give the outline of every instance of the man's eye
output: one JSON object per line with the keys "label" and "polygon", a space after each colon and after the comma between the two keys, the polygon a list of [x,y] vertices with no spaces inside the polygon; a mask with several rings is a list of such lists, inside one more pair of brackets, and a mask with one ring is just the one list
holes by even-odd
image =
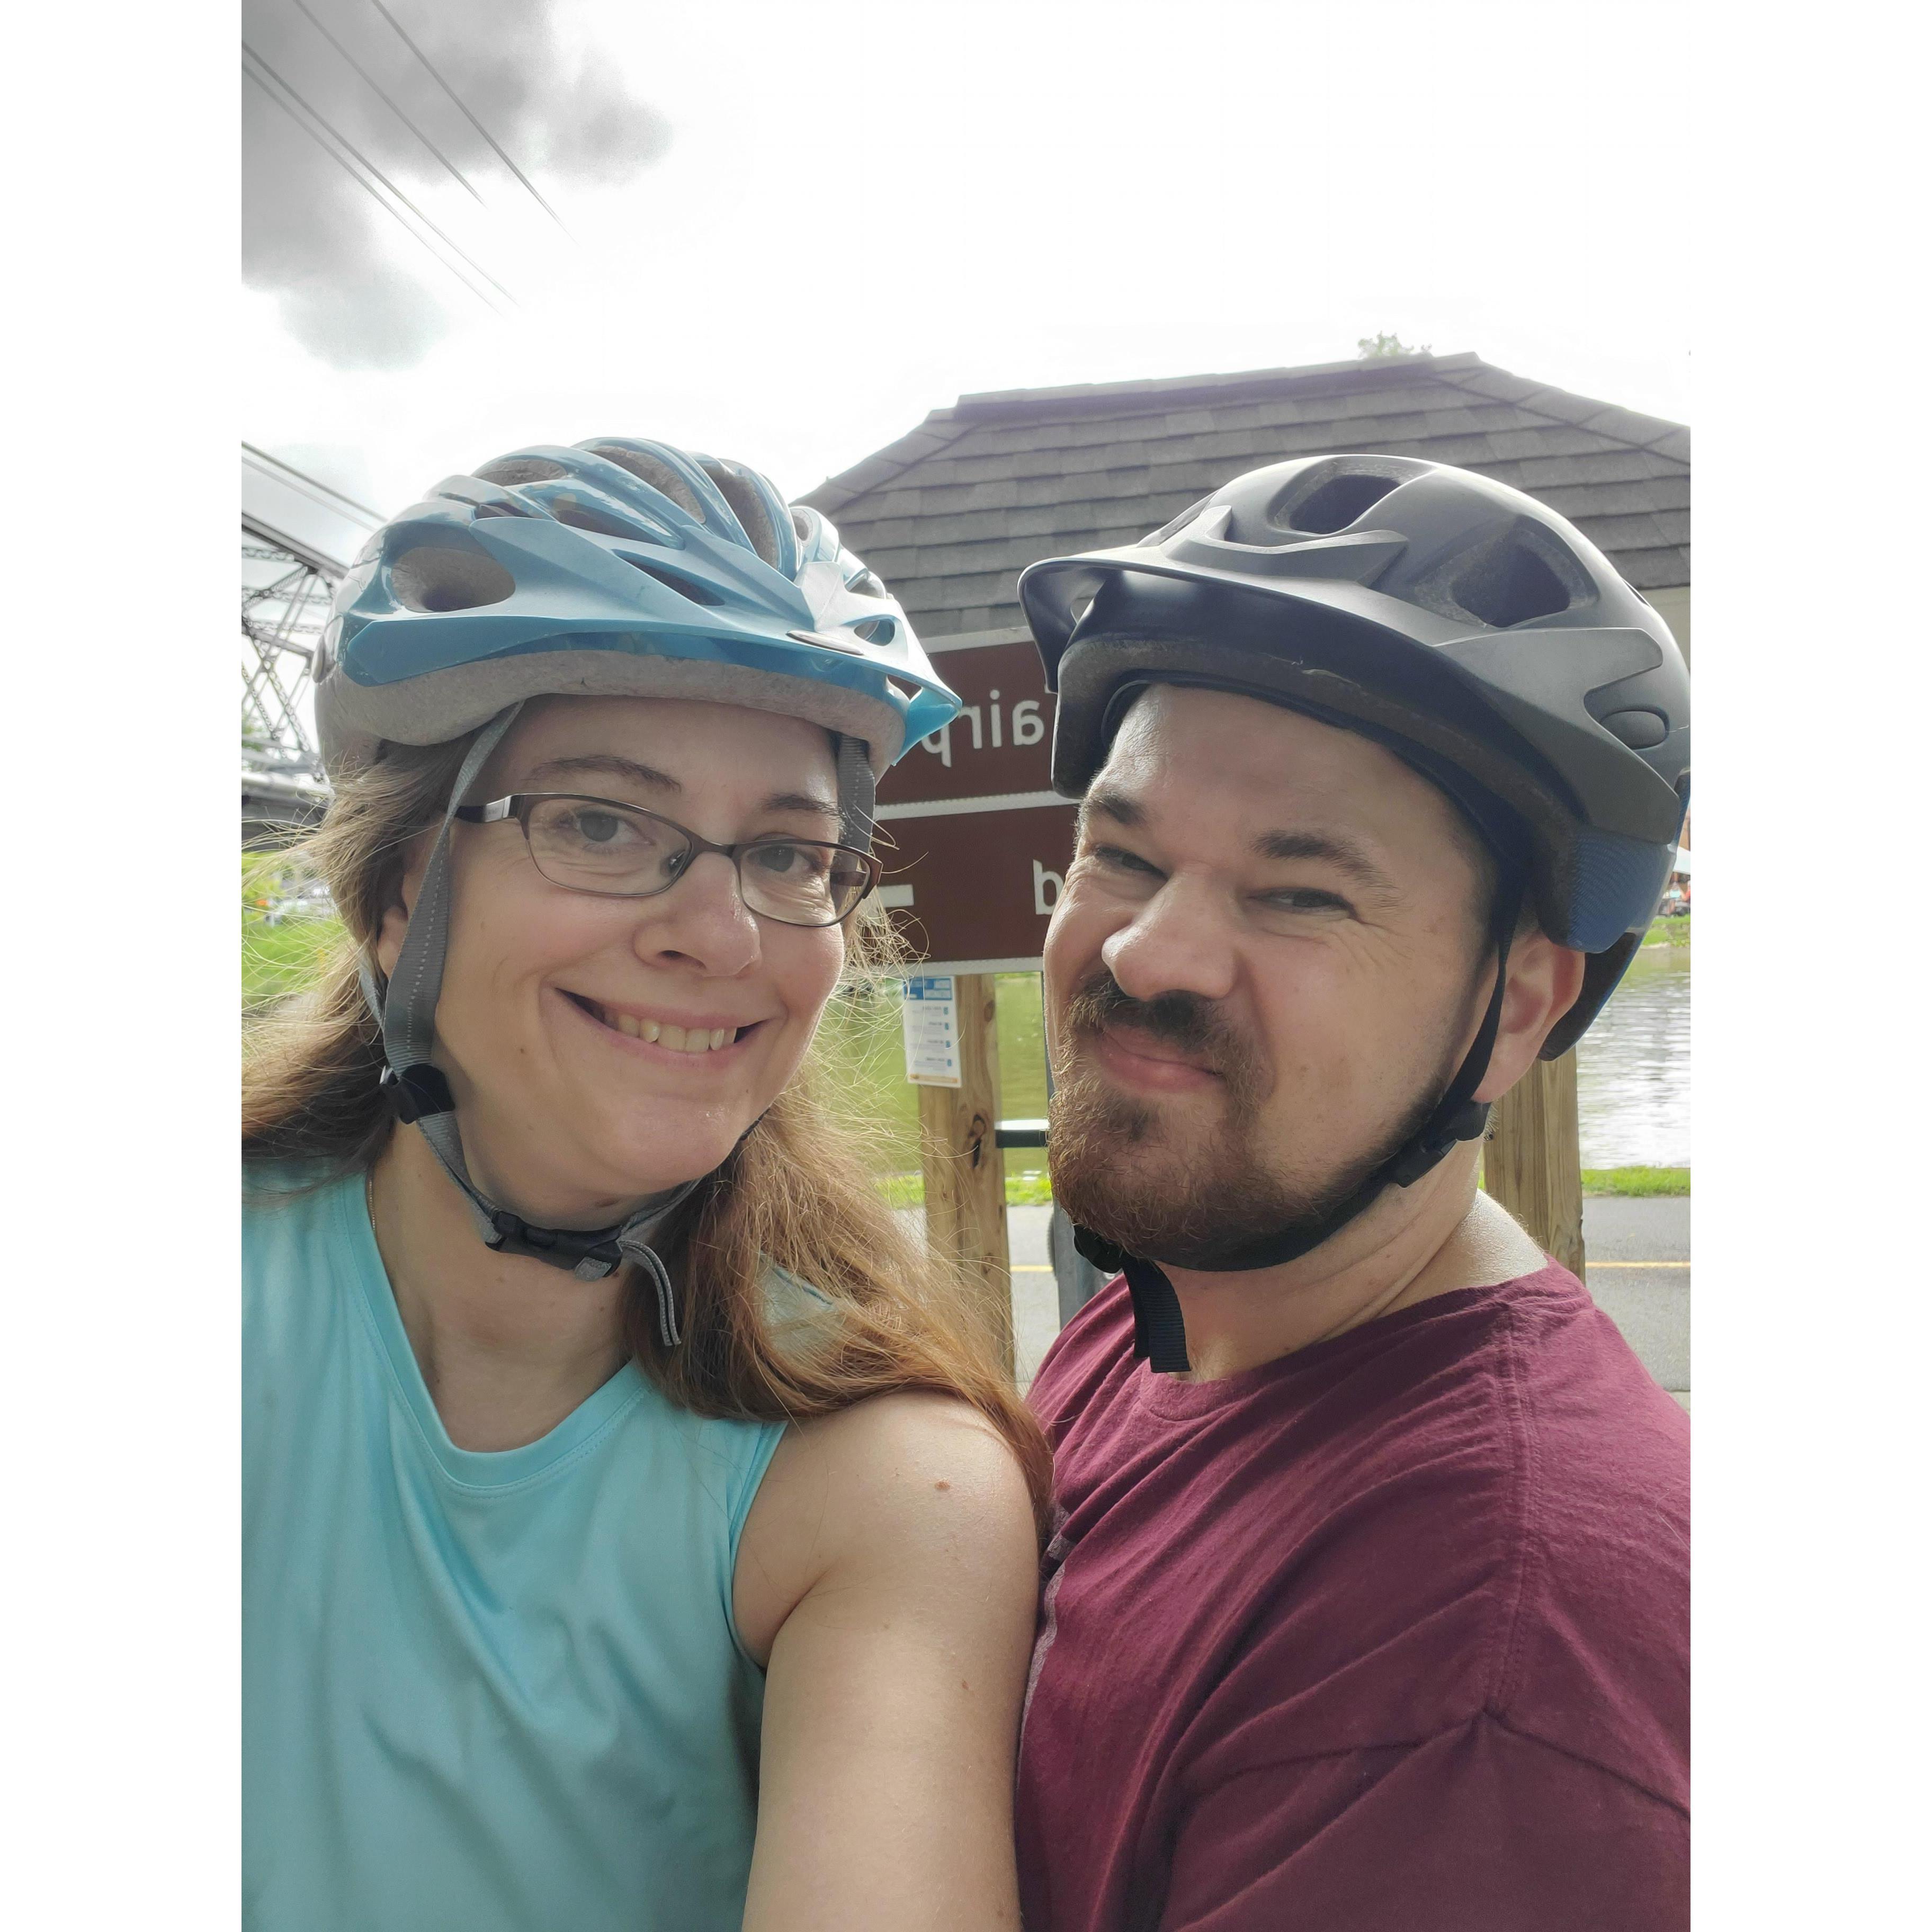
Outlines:
{"label": "man's eye", "polygon": [[1290,914],[1352,914],[1353,908],[1343,898],[1330,891],[1313,888],[1284,888],[1258,896],[1257,903],[1266,910]]}
{"label": "man's eye", "polygon": [[1088,855],[1097,864],[1113,870],[1145,876],[1159,876],[1157,868],[1133,854],[1120,848],[1108,846],[1096,846]]}

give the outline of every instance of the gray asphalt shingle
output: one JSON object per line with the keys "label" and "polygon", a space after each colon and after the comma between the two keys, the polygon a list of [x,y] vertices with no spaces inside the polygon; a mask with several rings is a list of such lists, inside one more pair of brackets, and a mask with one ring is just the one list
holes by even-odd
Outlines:
{"label": "gray asphalt shingle", "polygon": [[1039,557],[1132,541],[1244,470],[1298,455],[1333,451],[1384,452],[1464,465],[1528,492],[1574,520],[1640,589],[1688,584],[1689,434],[1684,427],[1549,387],[1461,354],[967,397],[807,494],[898,593],[916,625],[937,634],[1006,628],[1022,622],[1014,587],[1020,569]]}

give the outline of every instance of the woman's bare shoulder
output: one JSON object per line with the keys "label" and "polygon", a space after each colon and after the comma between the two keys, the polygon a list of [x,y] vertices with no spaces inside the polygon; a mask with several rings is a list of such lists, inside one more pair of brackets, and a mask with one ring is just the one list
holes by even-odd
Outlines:
{"label": "woman's bare shoulder", "polygon": [[982,1588],[1004,1582],[1030,1591],[1037,1566],[1033,1516],[1019,1459],[990,1420],[963,1399],[934,1393],[906,1391],[879,1395],[789,1427],[761,1484],[740,1541],[735,1592],[737,1622],[748,1648],[763,1661],[778,1629],[796,1604],[830,1576],[848,1587],[894,1565],[917,1574],[917,1584],[943,1588],[971,1576]]}

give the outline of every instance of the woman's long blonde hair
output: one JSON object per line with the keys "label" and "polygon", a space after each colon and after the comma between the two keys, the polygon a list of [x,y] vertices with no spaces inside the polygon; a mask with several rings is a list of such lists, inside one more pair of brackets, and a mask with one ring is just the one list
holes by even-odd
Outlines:
{"label": "woman's long blonde hair", "polygon": [[[878,1393],[922,1390],[962,1397],[987,1418],[1018,1457],[1041,1524],[1047,1514],[1051,1458],[1040,1430],[1003,1367],[958,1272],[934,1256],[886,1205],[869,1174],[860,1130],[836,1117],[823,1096],[814,1047],[793,1081],[718,1169],[690,1197],[665,1244],[681,1255],[682,1342],[668,1349],[658,1340],[652,1302],[634,1280],[626,1299],[626,1340],[639,1364],[676,1402],[699,1414],[785,1422],[834,1412]],[[309,1163],[318,1180],[368,1168],[395,1128],[377,1084],[384,1062],[380,1030],[362,994],[358,972],[398,892],[410,844],[440,822],[470,737],[425,748],[395,745],[340,784],[323,824],[297,853],[325,880],[344,930],[310,990],[288,998],[250,1024],[244,1050],[242,1138],[246,1162]],[[832,1306],[808,1321],[770,1303],[766,1288],[773,1263],[819,1291]],[[855,921],[848,938],[858,972],[878,956],[876,935]]]}

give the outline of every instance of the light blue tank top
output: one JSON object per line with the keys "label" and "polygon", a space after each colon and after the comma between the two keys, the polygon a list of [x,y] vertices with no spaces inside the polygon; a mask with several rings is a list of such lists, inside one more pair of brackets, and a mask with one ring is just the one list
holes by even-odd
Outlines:
{"label": "light blue tank top", "polygon": [[374,1240],[360,1175],[308,1193],[252,1198],[244,1219],[244,1887],[248,1932],[717,1932],[740,1925],[754,1836],[763,1676],[737,1640],[730,1606],[739,1534],[782,1426],[700,1418],[676,1407],[631,1365],[536,1443],[503,1453],[466,1452],[451,1443],[422,1381]]}

